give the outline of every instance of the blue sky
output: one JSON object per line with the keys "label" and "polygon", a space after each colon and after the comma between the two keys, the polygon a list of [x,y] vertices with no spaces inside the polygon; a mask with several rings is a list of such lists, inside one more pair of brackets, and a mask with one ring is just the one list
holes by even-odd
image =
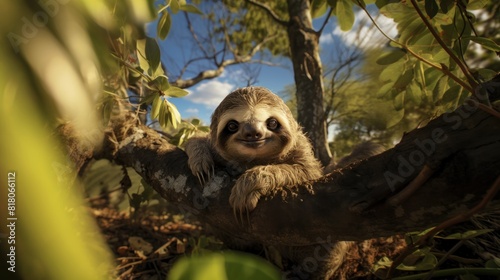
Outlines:
{"label": "blue sky", "polygon": [[[233,65],[226,68],[222,75],[214,79],[207,80],[187,89],[191,93],[187,96],[182,98],[174,98],[168,99],[177,106],[183,118],[189,118],[193,117],[200,118],[205,124],[209,124],[211,115],[213,111],[224,97],[236,88],[246,86],[247,81],[241,78],[245,72],[243,66]],[[373,42],[386,43],[386,41],[380,41],[381,37],[380,32],[373,32],[370,24],[365,24],[367,17],[361,10],[356,13],[356,22],[354,28],[348,32],[343,32],[337,27],[335,17],[331,18],[324,30],[320,39],[321,56],[324,64],[335,57],[336,44],[352,47],[366,48],[374,44]],[[196,52],[197,46],[190,42],[190,38],[182,13],[173,15],[173,25],[168,37],[163,41],[159,41],[162,54],[162,61],[167,69],[180,69],[186,60],[193,57],[193,52]],[[286,58],[278,58],[274,57],[268,61],[278,66],[260,65],[260,70],[254,85],[263,86],[278,94],[288,85],[292,85],[294,82],[292,66],[290,60]],[[391,20],[381,17],[376,20],[382,28],[392,36],[396,36],[396,28]],[[153,38],[156,33],[156,22],[147,26],[148,34]],[[313,20],[316,30],[323,23],[324,17]],[[191,73],[186,72],[183,78],[189,78],[195,76],[196,70]],[[202,24],[193,21],[195,28],[205,28]],[[362,36],[356,36],[356,31],[361,28]],[[194,20],[196,15],[191,16]],[[359,37],[364,38],[360,41]]]}

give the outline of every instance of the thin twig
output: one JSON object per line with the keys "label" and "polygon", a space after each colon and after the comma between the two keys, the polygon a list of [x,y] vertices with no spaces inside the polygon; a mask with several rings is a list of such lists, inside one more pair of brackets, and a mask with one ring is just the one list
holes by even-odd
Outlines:
{"label": "thin twig", "polygon": [[334,9],[330,8],[328,14],[325,19],[321,27],[317,32],[318,38],[321,35],[332,14]]}
{"label": "thin twig", "polygon": [[460,241],[456,243],[453,247],[442,256],[439,261],[434,267],[434,268],[429,271],[427,277],[426,277],[422,280],[427,280],[431,279],[431,278],[435,272],[450,256],[464,244],[465,240],[466,239],[461,239]]}
{"label": "thin twig", "polygon": [[498,118],[500,118],[500,112],[490,107],[475,100],[471,99],[470,98],[467,102],[473,103],[471,104],[474,106],[476,106],[482,110]]}

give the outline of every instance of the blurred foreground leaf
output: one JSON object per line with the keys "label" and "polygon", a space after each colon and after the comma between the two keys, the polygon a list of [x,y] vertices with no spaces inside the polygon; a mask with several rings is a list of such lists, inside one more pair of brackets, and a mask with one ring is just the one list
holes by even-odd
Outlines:
{"label": "blurred foreground leaf", "polygon": [[179,260],[173,267],[167,279],[170,280],[199,280],[206,279],[209,275],[211,279],[228,280],[251,280],[255,279],[264,280],[281,279],[278,271],[271,265],[265,261],[253,255],[235,252],[224,252],[223,254],[219,253],[209,254],[197,257],[186,257]]}

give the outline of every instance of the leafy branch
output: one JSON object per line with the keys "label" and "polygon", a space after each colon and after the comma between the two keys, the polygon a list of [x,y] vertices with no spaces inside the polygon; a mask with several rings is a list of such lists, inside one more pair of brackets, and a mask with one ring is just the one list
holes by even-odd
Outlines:
{"label": "leafy branch", "polygon": [[[449,48],[436,31],[418,6],[415,0],[410,0],[412,5],[423,22],[427,27],[433,36],[439,44],[460,68],[462,72],[465,76],[470,85],[470,87],[475,88],[479,85],[478,84],[473,77],[467,67],[460,58],[456,56],[454,52]],[[442,71],[446,74],[450,71]],[[474,92],[472,90],[468,89],[470,92]]]}
{"label": "leafy branch", "polygon": [[374,25],[384,37],[388,39],[392,43],[396,44],[409,53],[417,59],[430,66],[442,72],[460,85],[465,89],[473,93],[473,88],[468,84],[454,74],[443,64],[439,65],[425,58],[414,51],[407,45],[400,42],[392,38],[384,32],[374,19],[366,8],[366,6],[362,4],[361,0],[357,0],[358,4],[365,12]]}

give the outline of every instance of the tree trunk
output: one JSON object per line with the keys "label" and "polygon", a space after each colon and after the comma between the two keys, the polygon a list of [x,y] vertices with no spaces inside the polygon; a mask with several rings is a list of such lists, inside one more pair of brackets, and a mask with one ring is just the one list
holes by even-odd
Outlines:
{"label": "tree trunk", "polygon": [[297,101],[298,121],[311,140],[314,148],[315,156],[326,166],[330,161],[331,155],[327,141],[327,133],[324,112],[322,73],[321,61],[319,55],[319,35],[313,29],[309,0],[288,0],[288,11],[290,18],[287,30],[288,35],[293,66]]}

